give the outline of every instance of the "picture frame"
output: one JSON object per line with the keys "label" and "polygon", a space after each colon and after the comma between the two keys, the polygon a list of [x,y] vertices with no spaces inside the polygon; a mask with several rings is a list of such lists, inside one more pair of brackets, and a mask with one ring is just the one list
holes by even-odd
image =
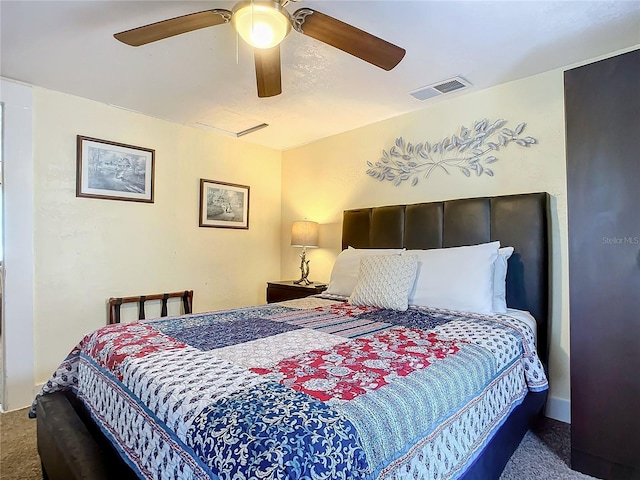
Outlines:
{"label": "picture frame", "polygon": [[205,227],[224,228],[245,229],[249,229],[249,212],[250,188],[249,186],[204,179],[200,179],[199,227]]}
{"label": "picture frame", "polygon": [[78,135],[77,140],[77,170],[76,197],[81,197],[154,203],[154,170],[155,150],[147,148]]}

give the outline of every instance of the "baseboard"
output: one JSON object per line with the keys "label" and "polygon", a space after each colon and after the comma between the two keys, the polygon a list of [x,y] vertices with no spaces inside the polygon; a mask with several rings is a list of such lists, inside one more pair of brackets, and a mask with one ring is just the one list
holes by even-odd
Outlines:
{"label": "baseboard", "polygon": [[[10,410],[5,410],[4,406],[0,402],[0,413],[8,413],[14,411],[20,410],[24,408],[31,407],[31,402],[27,405],[23,405],[16,407],[15,406]],[[44,385],[44,383],[40,384],[34,385],[32,392],[32,401],[36,396]]]}
{"label": "baseboard", "polygon": [[42,388],[45,384],[43,383],[39,384],[34,385],[33,394],[34,399],[36,395],[39,394]]}
{"label": "baseboard", "polygon": [[553,396],[549,396],[546,407],[545,415],[550,418],[561,421],[565,423],[571,423],[571,415],[570,400]]}

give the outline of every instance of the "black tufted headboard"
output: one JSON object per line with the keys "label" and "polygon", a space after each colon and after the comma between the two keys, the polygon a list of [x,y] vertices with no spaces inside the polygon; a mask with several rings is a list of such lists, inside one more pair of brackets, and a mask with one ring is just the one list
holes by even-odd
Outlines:
{"label": "black tufted headboard", "polygon": [[529,311],[537,320],[538,342],[538,353],[544,364],[548,365],[550,302],[550,230],[549,195],[545,193],[526,194],[475,198],[405,205],[384,206],[344,211],[342,238],[342,248],[393,248],[424,249],[471,245],[499,240],[502,246],[514,246],[514,253],[508,261],[507,288],[507,305],[512,308]]}

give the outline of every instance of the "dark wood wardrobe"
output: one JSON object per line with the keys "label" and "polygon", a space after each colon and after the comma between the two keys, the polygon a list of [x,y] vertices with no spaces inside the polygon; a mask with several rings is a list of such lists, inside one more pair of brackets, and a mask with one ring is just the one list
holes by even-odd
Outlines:
{"label": "dark wood wardrobe", "polygon": [[640,479],[640,49],[565,72],[565,99],[569,238],[571,409],[571,465],[573,469],[603,479]]}

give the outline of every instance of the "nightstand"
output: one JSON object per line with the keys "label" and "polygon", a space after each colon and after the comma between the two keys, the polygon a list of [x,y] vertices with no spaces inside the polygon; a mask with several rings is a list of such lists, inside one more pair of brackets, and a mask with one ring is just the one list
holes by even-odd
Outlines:
{"label": "nightstand", "polygon": [[299,284],[294,284],[293,281],[279,281],[275,282],[268,282],[266,294],[267,302],[271,303],[306,297],[312,295],[322,293],[327,287],[327,285],[323,283],[313,283],[310,285]]}

